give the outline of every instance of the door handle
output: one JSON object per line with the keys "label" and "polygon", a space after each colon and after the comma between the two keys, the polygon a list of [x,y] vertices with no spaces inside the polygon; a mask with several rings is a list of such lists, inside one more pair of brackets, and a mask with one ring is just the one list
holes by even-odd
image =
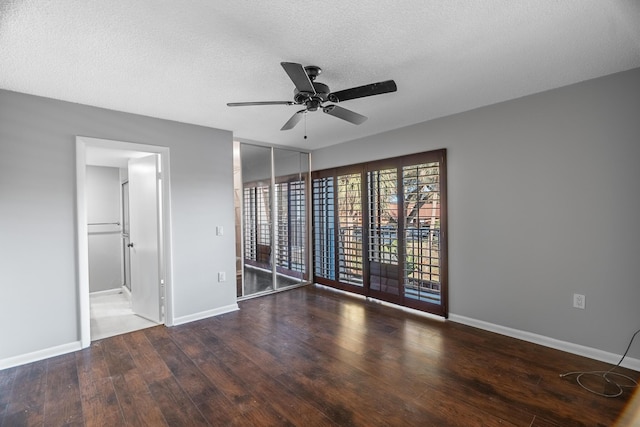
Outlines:
{"label": "door handle", "polygon": [[128,242],[127,247],[132,248],[134,247],[134,243],[129,243]]}

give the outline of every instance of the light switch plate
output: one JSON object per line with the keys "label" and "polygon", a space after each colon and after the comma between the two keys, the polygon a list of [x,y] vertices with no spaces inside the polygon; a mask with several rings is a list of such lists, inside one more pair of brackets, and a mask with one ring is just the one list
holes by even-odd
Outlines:
{"label": "light switch plate", "polygon": [[585,295],[579,294],[574,294],[573,297],[573,306],[574,308],[585,309],[585,303],[586,303],[585,299]]}

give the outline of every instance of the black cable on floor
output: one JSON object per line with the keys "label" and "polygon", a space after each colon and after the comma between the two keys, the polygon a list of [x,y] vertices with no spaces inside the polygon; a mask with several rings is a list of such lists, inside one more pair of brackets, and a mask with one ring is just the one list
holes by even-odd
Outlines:
{"label": "black cable on floor", "polygon": [[[622,395],[625,388],[633,388],[637,387],[637,381],[625,375],[618,373],[612,371],[620,366],[627,354],[635,337],[640,332],[640,328],[633,335],[620,361],[612,368],[606,371],[579,371],[560,374],[561,378],[571,375],[576,375],[576,381],[581,387],[590,392],[603,397],[612,398]],[[606,383],[615,387],[617,391],[613,393],[602,393],[582,384],[581,378],[586,376],[593,376],[604,379]],[[610,378],[612,376],[624,378],[628,380],[631,384],[622,384]]]}

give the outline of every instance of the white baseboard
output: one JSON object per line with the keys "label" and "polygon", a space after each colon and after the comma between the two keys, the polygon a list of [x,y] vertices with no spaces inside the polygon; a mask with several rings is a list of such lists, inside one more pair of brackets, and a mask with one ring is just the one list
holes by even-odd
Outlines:
{"label": "white baseboard", "polygon": [[40,350],[33,352],[16,356],[3,359],[0,359],[0,370],[22,365],[34,362],[72,352],[82,349],[81,342],[79,341],[74,342]]}
{"label": "white baseboard", "polygon": [[236,303],[210,310],[176,318],[173,319],[171,326],[176,326],[187,323],[207,318],[212,317],[231,312],[239,310],[239,307],[237,303]]}
{"label": "white baseboard", "polygon": [[[612,364],[617,364],[622,356],[622,354],[616,354],[589,347],[584,346],[544,336],[491,323],[450,313],[449,320],[454,322],[463,324],[507,336],[519,339],[552,348],[585,357],[601,361]],[[626,357],[620,365],[640,372],[640,359]]]}
{"label": "white baseboard", "polygon": [[123,292],[123,287],[119,287],[117,288],[99,291],[91,292],[90,293],[91,296],[104,296],[114,294],[118,294],[122,292]]}

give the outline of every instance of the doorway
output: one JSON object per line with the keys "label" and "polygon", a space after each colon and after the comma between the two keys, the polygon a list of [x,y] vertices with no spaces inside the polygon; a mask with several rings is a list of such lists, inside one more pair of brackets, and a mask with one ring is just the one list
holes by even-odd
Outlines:
{"label": "doorway", "polygon": [[[165,147],[81,137],[76,137],[77,193],[77,208],[80,326],[82,348],[89,346],[92,339],[101,338],[92,336],[92,309],[95,295],[92,291],[90,256],[90,235],[97,222],[89,222],[89,204],[91,196],[88,192],[87,167],[101,166],[105,169],[117,168],[121,171],[119,184],[122,200],[118,207],[120,217],[109,226],[118,228],[121,280],[117,289],[106,290],[105,295],[122,293],[113,304],[122,306],[122,297],[129,297],[129,289],[131,301],[130,308],[137,318],[146,321],[136,323],[140,327],[147,327],[151,324],[171,324],[170,271],[170,219],[167,214],[169,203],[169,150]],[[131,279],[127,279],[129,268],[131,272]]]}

